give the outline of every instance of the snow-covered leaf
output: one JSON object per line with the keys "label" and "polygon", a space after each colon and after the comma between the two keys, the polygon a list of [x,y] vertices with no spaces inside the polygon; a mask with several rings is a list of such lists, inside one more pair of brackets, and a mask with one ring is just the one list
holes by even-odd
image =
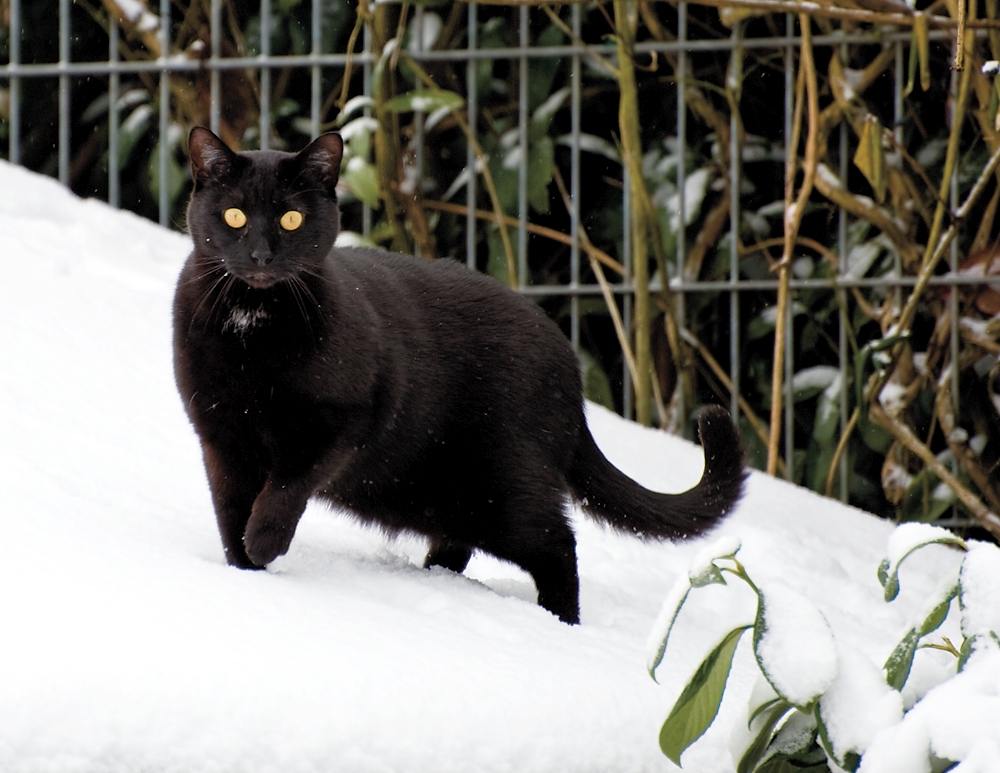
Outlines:
{"label": "snow-covered leaf", "polygon": [[839,372],[837,376],[823,391],[818,398],[812,436],[821,447],[830,444],[840,422],[840,412],[841,380]]}
{"label": "snow-covered leaf", "polygon": [[987,632],[1000,636],[1000,548],[993,544],[980,541],[969,541],[968,551],[962,563],[958,583],[959,602],[962,613],[961,623],[963,635],[968,638]]}
{"label": "snow-covered leaf", "polygon": [[727,584],[715,561],[734,558],[741,548],[740,538],[733,536],[728,536],[711,543],[697,553],[690,563],[687,574],[692,587],[703,587],[710,584]]}
{"label": "snow-covered leaf", "polygon": [[667,757],[679,766],[681,754],[705,732],[717,715],[736,649],[740,639],[749,626],[734,629],[717,645],[701,664],[681,694],[663,725],[659,737],[660,748]]}
{"label": "snow-covered leaf", "polygon": [[780,583],[773,583],[761,587],[757,619],[754,628],[754,652],[761,670],[779,695],[794,705],[801,707],[811,706],[833,682],[837,672],[837,654],[832,632],[823,614],[802,595]]}
{"label": "snow-covered leaf", "polygon": [[388,100],[385,104],[386,109],[393,112],[404,112],[419,111],[429,113],[444,108],[458,108],[464,104],[464,99],[457,93],[439,89],[416,89]]}
{"label": "snow-covered leaf", "polygon": [[375,103],[371,96],[359,95],[348,100],[339,114],[336,121],[338,125],[343,126],[354,113],[367,107],[374,107]]}
{"label": "snow-covered leaf", "polygon": [[794,401],[797,402],[808,399],[822,392],[839,380],[840,374],[839,369],[831,366],[813,366],[801,370],[794,374],[791,383]]}
{"label": "snow-covered leaf", "polygon": [[738,537],[727,536],[707,545],[696,554],[689,566],[687,575],[678,577],[666,598],[648,639],[647,646],[647,669],[655,681],[655,670],[662,660],[669,636],[681,607],[684,603],[691,589],[712,584],[726,584],[725,579],[714,561],[734,558],[742,545]]}
{"label": "snow-covered leaf", "polygon": [[822,761],[825,756],[820,749],[815,749],[817,727],[814,715],[810,712],[795,710],[789,716],[786,722],[782,725],[765,751],[760,764],[756,769],[756,773],[796,773],[803,770],[804,765],[792,763],[792,759],[798,763],[805,762],[802,757],[813,757],[812,751],[818,751],[820,756],[817,762]]}
{"label": "snow-covered leaf", "polygon": [[647,669],[655,682],[655,671],[661,662],[664,655],[669,637],[678,614],[689,594],[691,586],[686,576],[681,575],[676,580],[666,598],[649,637],[647,645]]}
{"label": "snow-covered leaf", "polygon": [[899,589],[898,573],[900,565],[913,552],[927,545],[934,544],[952,544],[965,547],[965,541],[945,529],[921,523],[906,523],[897,527],[890,536],[887,547],[887,555],[878,568],[878,579],[884,590],[885,601],[891,601],[898,595]]}
{"label": "snow-covered leaf", "polygon": [[[581,133],[578,138],[578,143],[580,150],[600,155],[616,163],[621,163],[621,157],[617,148],[605,139],[591,134]],[[572,148],[574,143],[573,135],[566,134],[558,137],[555,141],[557,145],[568,147]]]}
{"label": "snow-covered leaf", "polygon": [[879,731],[896,724],[901,720],[903,712],[903,700],[901,695],[886,683],[881,669],[859,650],[848,645],[838,645],[838,673],[833,683],[820,699],[816,712],[819,734],[825,748],[841,768],[852,769],[857,766],[858,756],[862,754]]}

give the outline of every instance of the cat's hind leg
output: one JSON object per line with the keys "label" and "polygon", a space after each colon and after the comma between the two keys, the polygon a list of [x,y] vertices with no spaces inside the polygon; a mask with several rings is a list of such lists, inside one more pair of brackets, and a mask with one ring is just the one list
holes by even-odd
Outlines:
{"label": "cat's hind leg", "polygon": [[565,513],[565,506],[561,492],[554,492],[552,497],[533,495],[528,502],[507,502],[499,526],[482,545],[483,549],[499,558],[512,562],[530,574],[535,583],[538,595],[538,604],[554,614],[564,623],[575,624],[579,623],[579,582],[577,569],[576,540]]}
{"label": "cat's hind leg", "polygon": [[471,557],[473,549],[463,544],[443,538],[432,538],[427,556],[424,563],[425,568],[439,566],[458,573],[463,572],[467,566]]}

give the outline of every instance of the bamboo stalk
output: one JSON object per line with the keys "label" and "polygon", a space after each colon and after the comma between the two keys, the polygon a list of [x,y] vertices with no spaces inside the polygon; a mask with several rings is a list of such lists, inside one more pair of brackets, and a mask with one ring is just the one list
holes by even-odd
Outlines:
{"label": "bamboo stalk", "polygon": [[[819,120],[818,89],[812,51],[810,20],[806,14],[800,14],[801,58],[796,94],[795,115],[793,121],[793,135],[787,149],[785,237],[783,254],[779,267],[779,284],[772,379],[772,397],[767,472],[772,475],[776,474],[783,400],[783,378],[789,298],[790,269],[795,242],[807,202],[812,192],[818,161],[816,153]],[[803,169],[804,177],[796,199],[792,202],[795,178],[799,127],[803,110],[803,100],[808,102],[808,128]]]}
{"label": "bamboo stalk", "polygon": [[647,426],[651,424],[650,410],[652,363],[649,314],[650,310],[647,240],[650,232],[646,204],[638,191],[644,184],[641,161],[642,151],[639,130],[638,96],[634,65],[634,38],[638,19],[635,6],[623,0],[614,0],[614,11],[618,58],[618,76],[620,93],[619,116],[623,161],[628,173],[631,208],[631,232],[632,266],[635,289],[634,321],[636,366],[638,377],[634,382],[636,421]]}
{"label": "bamboo stalk", "polygon": [[[374,135],[375,162],[386,218],[392,234],[392,250],[409,253],[409,244],[396,199],[397,179],[399,164],[398,152],[400,144],[398,116],[386,110],[387,92],[394,86],[391,76],[391,68],[383,61],[386,47],[393,39],[389,33],[393,25],[390,17],[391,7],[385,4],[370,5],[370,0],[360,0],[359,13],[364,15],[370,30],[373,49],[379,53],[381,66],[376,68],[376,82],[373,88],[375,117],[380,128]],[[395,45],[398,50],[398,40]]]}

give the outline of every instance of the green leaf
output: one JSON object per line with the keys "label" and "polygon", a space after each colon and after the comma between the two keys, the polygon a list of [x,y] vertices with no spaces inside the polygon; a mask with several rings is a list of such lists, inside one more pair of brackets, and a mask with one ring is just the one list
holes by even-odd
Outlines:
{"label": "green leaf", "polygon": [[449,91],[438,89],[416,89],[388,100],[383,107],[392,112],[406,112],[419,111],[429,113],[442,108],[458,108],[464,104],[464,100],[459,94]]}
{"label": "green leaf", "polygon": [[[769,306],[764,309],[756,316],[751,320],[747,328],[747,336],[748,340],[756,340],[772,333],[775,327],[777,315],[777,307],[773,306]],[[793,316],[805,314],[809,311],[801,302],[793,302],[790,311]]]}
{"label": "green leaf", "polygon": [[122,123],[119,129],[118,164],[119,169],[125,169],[139,141],[149,128],[154,109],[148,104],[139,104]]}
{"label": "green leaf", "polygon": [[[166,183],[167,199],[172,206],[181,194],[189,178],[190,173],[187,165],[178,162],[171,139],[169,134],[166,147],[167,159],[166,167],[167,175]],[[149,158],[149,187],[152,194],[158,197],[160,184],[160,153],[164,143],[157,142]],[[173,134],[183,136],[175,130]]]}
{"label": "green leaf", "polygon": [[902,689],[909,675],[919,639],[919,633],[917,629],[911,628],[890,655],[884,666],[886,673],[886,680],[889,685],[898,691]]}
{"label": "green leaf", "polygon": [[704,587],[711,584],[716,584],[727,585],[726,580],[720,569],[713,563],[709,563],[702,571],[694,575],[689,575],[689,580],[692,587]]}
{"label": "green leaf", "polygon": [[598,361],[588,352],[581,348],[578,355],[582,373],[585,398],[601,405],[613,411],[615,410],[614,401],[609,379]]}
{"label": "green leaf", "polygon": [[918,629],[918,636],[921,638],[938,629],[943,623],[947,617],[951,606],[951,602],[958,594],[958,585],[956,584],[945,596],[929,613]]}
{"label": "green leaf", "polygon": [[549,213],[549,185],[553,177],[554,159],[554,143],[551,137],[545,136],[529,146],[528,191],[528,201],[532,208],[539,213],[545,214]]}
{"label": "green leaf", "polygon": [[779,721],[793,708],[791,704],[779,698],[767,704],[772,707],[760,727],[757,734],[742,756],[737,767],[737,773],[750,773],[761,759],[771,740],[775,728]]}
{"label": "green leaf", "polygon": [[358,157],[353,157],[347,165],[342,176],[355,196],[370,207],[377,208],[379,200],[379,187],[377,171],[373,165]]}
{"label": "green leaf", "polygon": [[960,655],[957,667],[957,671],[962,672],[972,654],[979,648],[984,645],[996,648],[1000,648],[1000,636],[993,632],[986,632],[974,635],[964,640],[960,650]]}
{"label": "green leaf", "polygon": [[700,665],[691,680],[681,694],[661,729],[659,738],[660,748],[666,756],[678,765],[683,752],[708,729],[717,714],[729,675],[735,651],[740,639],[749,626],[745,626],[732,630]]}
{"label": "green leaf", "polygon": [[[532,113],[553,91],[552,86],[556,75],[565,60],[557,57],[532,57],[528,63],[528,108]],[[556,25],[550,25],[542,31],[534,42],[533,47],[539,48],[563,45],[565,38],[564,34]]]}

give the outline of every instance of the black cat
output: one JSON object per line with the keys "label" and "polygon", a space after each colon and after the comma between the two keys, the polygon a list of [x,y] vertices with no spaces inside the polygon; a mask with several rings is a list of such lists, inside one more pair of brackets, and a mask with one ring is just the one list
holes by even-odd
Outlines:
{"label": "black cat", "polygon": [[579,621],[575,538],[567,519],[567,494],[591,515],[617,529],[645,538],[682,538],[703,533],[729,512],[740,496],[745,476],[740,441],[725,410],[706,409],[699,424],[707,465],[698,486],[677,496],[649,492],[618,471],[601,455],[585,423],[578,360],[559,328],[532,302],[451,260],[427,261],[377,250],[333,247],[340,225],[335,192],[342,152],[339,135],[323,135],[298,154],[270,151],[233,153],[208,129],[194,128],[188,141],[195,185],[187,216],[194,249],[179,278],[174,306],[174,354],[177,385],[200,441],[227,562],[242,568],[262,567],[286,552],[309,497],[319,496],[390,532],[405,530],[430,537],[427,564],[462,571],[477,548],[523,567],[535,580],[539,604],[570,624]]}

